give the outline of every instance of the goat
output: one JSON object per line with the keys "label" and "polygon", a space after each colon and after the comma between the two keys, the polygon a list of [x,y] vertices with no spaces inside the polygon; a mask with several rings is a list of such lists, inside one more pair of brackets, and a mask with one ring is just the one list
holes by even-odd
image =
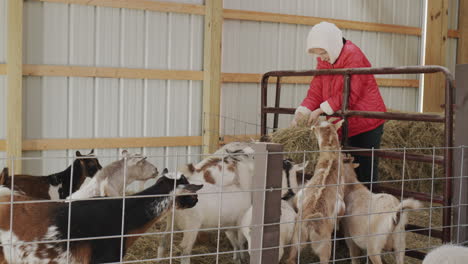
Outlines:
{"label": "goat", "polygon": [[235,184],[240,186],[244,190],[250,189],[252,184],[252,178],[254,169],[253,150],[248,143],[233,142],[226,145],[217,151],[211,156],[203,160],[197,164],[189,164],[185,165],[177,170],[179,171],[191,179],[205,182],[217,185],[217,186]]}
{"label": "goat", "polygon": [[423,260],[422,264],[463,264],[467,263],[468,255],[468,248],[466,247],[448,244],[445,244],[429,252]]}
{"label": "goat", "polygon": [[[308,241],[312,241],[311,247],[315,254],[319,256],[321,263],[326,263],[330,260],[331,242],[331,235],[334,229],[338,225],[336,218],[343,215],[345,211],[345,205],[343,201],[343,187],[339,184],[343,183],[342,174],[343,176],[342,160],[339,152],[341,148],[338,137],[337,131],[341,126],[343,120],[335,124],[320,120],[311,127],[317,138],[320,150],[320,154],[315,169],[314,174],[310,181],[306,184],[305,188],[298,192],[293,202],[299,213],[297,218],[299,222],[295,226],[294,230],[293,243],[297,245]],[[288,260],[288,263],[296,263],[297,254],[302,246],[292,246]]]}
{"label": "goat", "polygon": [[360,254],[360,249],[367,250],[370,259],[373,264],[382,264],[380,253],[384,250],[395,250],[396,264],[403,264],[406,247],[405,234],[405,226],[407,222],[407,213],[402,210],[421,208],[421,203],[413,199],[406,199],[400,202],[397,198],[392,195],[383,193],[375,194],[371,192],[362,184],[358,181],[354,168],[359,165],[351,163],[354,159],[350,156],[344,165],[345,197],[346,211],[341,223],[343,228],[350,254],[353,264],[358,264],[357,258]]}
{"label": "goat", "polygon": [[[290,244],[293,236],[295,223],[297,214],[291,205],[285,200],[281,200],[280,234],[279,247],[279,257],[278,261],[280,261],[284,252],[284,247]],[[245,213],[240,220],[238,224],[240,227],[238,231],[238,236],[239,248],[243,250],[242,245],[247,241],[248,245],[248,249],[251,250],[251,244],[250,227],[252,220],[252,205]]]}
{"label": "goat", "polygon": [[[154,185],[134,195],[128,197],[124,200],[120,198],[101,200],[74,201],[70,203],[61,202],[39,203],[25,203],[15,204],[13,208],[13,221],[12,232],[10,232],[10,204],[0,204],[0,238],[3,248],[3,259],[0,259],[4,263],[64,263],[69,259],[71,263],[90,263],[117,262],[125,255],[126,251],[138,238],[144,232],[169,212],[174,202],[176,209],[186,209],[195,206],[198,201],[196,193],[203,186],[190,184],[182,174],[169,174],[166,168],[162,175]],[[124,235],[133,235],[123,238],[124,249],[121,249],[121,237],[111,238],[91,239],[96,237],[121,235],[123,202],[125,211],[124,218]],[[13,201],[30,202],[33,198],[21,195],[14,194]],[[65,240],[68,236],[72,239],[81,239],[78,241],[71,241],[68,252]],[[0,197],[0,202],[10,202],[10,195]],[[39,244],[23,244],[37,241],[44,241]],[[71,212],[71,217],[69,222],[69,205]],[[176,196],[175,202],[173,194],[182,196]],[[0,191],[4,195],[8,192]],[[156,197],[147,197],[154,194]],[[67,223],[71,223],[70,228]]]}
{"label": "goat", "polygon": [[[281,212],[280,222],[285,224],[280,224],[280,236],[279,261],[284,253],[284,246],[290,244],[294,230],[294,223],[296,219],[296,213],[290,203],[295,195],[293,190],[301,188],[300,187],[297,182],[296,173],[307,168],[308,160],[303,164],[294,164],[290,159],[283,160],[282,181],[282,189]],[[238,230],[238,236],[239,248],[243,250],[243,245],[247,240],[249,251],[251,247],[250,227],[252,219],[252,205],[239,220],[238,225],[240,227]]]}
{"label": "goat", "polygon": [[[196,165],[190,164],[181,169],[187,175],[191,182],[203,184],[203,188],[198,192],[199,203],[194,207],[190,209],[182,211],[176,210],[174,213],[174,219],[175,227],[181,230],[196,230],[202,228],[218,228],[218,221],[220,221],[220,225],[224,227],[229,226],[235,226],[240,215],[244,213],[251,204],[251,196],[242,191],[250,188],[249,183],[253,175],[253,159],[246,153],[242,150],[236,150],[222,158],[214,157],[209,157]],[[190,254],[196,239],[198,231],[185,232],[181,244],[183,255]],[[237,249],[238,244],[235,230],[227,229],[226,235],[235,249]],[[158,249],[158,257],[161,258],[167,245],[168,236],[166,233],[163,237]],[[171,231],[172,215],[168,215],[166,227],[166,231]],[[190,263],[190,258],[183,258],[182,263],[186,264]],[[243,181],[246,189],[242,189],[241,182]],[[223,192],[220,200],[220,192]],[[237,259],[237,253],[233,256]]]}
{"label": "goat", "polygon": [[[76,160],[68,168],[61,172],[45,176],[18,175],[14,175],[14,190],[23,192],[25,195],[39,199],[53,199],[51,200],[65,199],[70,193],[70,184],[72,187],[71,192],[77,191],[83,183],[87,177],[93,177],[102,167],[99,163],[98,159],[93,155],[94,151],[93,149],[89,154],[83,155],[78,151],[76,151]],[[0,184],[5,186],[11,188],[12,177],[8,175],[8,169],[4,168],[3,172],[0,177]],[[73,175],[73,183],[71,184],[71,179]]]}
{"label": "goat", "polygon": [[85,185],[66,199],[74,199],[87,198],[95,196],[122,196],[124,189],[124,174],[126,178],[126,184],[127,186],[136,180],[144,181],[151,178],[155,178],[158,174],[157,168],[145,159],[147,158],[137,154],[130,155],[125,149],[122,153],[123,158],[110,164],[100,171]]}
{"label": "goat", "polygon": [[[233,151],[228,154],[223,158],[211,163],[205,160],[193,167],[193,173],[189,179],[194,182],[204,183],[204,187],[199,191],[199,203],[192,209],[181,211],[175,211],[174,216],[175,227],[181,230],[196,230],[202,228],[218,228],[218,218],[222,227],[233,227],[237,225],[240,217],[244,215],[247,210],[251,205],[251,195],[243,192],[245,190],[250,190],[252,186],[245,186],[243,190],[239,179],[244,179],[247,183],[253,176],[253,168],[250,168],[253,162],[250,157],[242,149]],[[307,164],[302,164],[294,165],[291,161],[287,160],[282,163],[287,172],[283,171],[283,186],[289,186],[284,191],[283,196],[287,191],[298,187],[296,181],[296,185],[291,185],[290,181],[285,179],[291,175],[296,175],[297,171],[304,169]],[[196,239],[198,232],[184,232],[184,236],[181,244],[182,250],[182,254],[186,255],[190,254]],[[226,230],[226,235],[235,251],[242,249],[242,245],[238,242],[238,236],[236,228]],[[158,257],[162,257],[167,244],[167,235],[165,235],[162,240],[158,248]],[[169,215],[167,220],[166,231],[170,231],[173,217]],[[227,177],[223,176],[223,167],[227,168],[232,167]],[[182,263],[186,264],[191,262],[189,258],[183,258]],[[220,197],[218,193],[222,191],[222,203],[219,202]],[[234,253],[234,260],[238,259],[238,254]],[[221,217],[220,214],[220,205],[221,207]]]}

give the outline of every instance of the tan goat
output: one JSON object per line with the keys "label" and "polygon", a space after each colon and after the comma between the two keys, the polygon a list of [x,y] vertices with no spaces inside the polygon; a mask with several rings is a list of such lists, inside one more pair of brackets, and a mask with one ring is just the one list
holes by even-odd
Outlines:
{"label": "tan goat", "polygon": [[370,259],[373,264],[382,264],[380,253],[384,250],[395,250],[396,264],[403,264],[406,246],[405,237],[405,226],[407,222],[407,213],[402,210],[409,209],[416,209],[421,207],[421,203],[413,199],[406,199],[401,202],[392,195],[383,193],[375,194],[371,192],[362,184],[358,180],[354,169],[359,165],[352,163],[353,159],[348,157],[349,162],[344,163],[345,197],[346,215],[341,221],[344,231],[345,237],[349,237],[346,241],[352,260],[352,264],[357,264],[361,249],[366,250]]}
{"label": "tan goat", "polygon": [[292,247],[288,259],[288,263],[296,263],[297,253],[304,245],[297,246],[298,243],[304,243],[311,241],[311,246],[314,253],[318,255],[321,263],[328,263],[331,253],[331,236],[335,227],[339,225],[336,222],[336,217],[344,215],[345,210],[343,186],[337,185],[343,183],[343,169],[338,136],[337,131],[342,125],[342,120],[336,124],[329,123],[328,121],[318,121],[318,124],[311,126],[317,138],[320,150],[321,151],[316,165],[314,174],[312,178],[300,192],[295,197],[294,204],[298,210],[298,222],[295,227],[294,231],[293,242],[296,246]]}

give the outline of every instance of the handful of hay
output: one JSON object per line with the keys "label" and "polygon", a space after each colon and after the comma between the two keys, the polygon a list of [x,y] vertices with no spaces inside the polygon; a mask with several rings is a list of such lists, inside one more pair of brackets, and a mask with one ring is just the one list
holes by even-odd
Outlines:
{"label": "handful of hay", "polygon": [[[442,147],[444,143],[444,125],[440,123],[423,122],[388,120],[384,126],[384,132],[381,142],[381,149],[390,148],[423,148]],[[310,151],[318,151],[318,145],[315,135],[302,119],[298,126],[280,129],[273,133],[269,137],[270,141],[276,143],[283,144],[285,152],[294,152],[286,155],[288,157],[299,163],[303,162],[305,150],[305,159],[310,161],[305,173],[313,174],[314,169],[319,153]],[[405,182],[405,189],[417,191],[431,192],[432,186],[432,164],[412,161],[406,161],[404,179],[419,179],[421,180]],[[380,158],[379,165],[379,181],[398,180],[402,180],[403,161],[390,159]],[[434,177],[439,178],[444,176],[443,167],[435,164],[434,169]],[[407,153],[414,153],[432,155],[432,149],[421,149],[417,150],[407,150]],[[443,188],[443,180],[434,181],[434,193],[440,193]],[[401,182],[397,182],[391,185],[401,189]],[[443,155],[442,150],[436,150],[435,155]]]}
{"label": "handful of hay", "polygon": [[309,174],[313,174],[314,170],[319,154],[319,152],[311,152],[314,151],[319,151],[318,143],[314,133],[307,124],[307,117],[298,122],[298,127],[293,127],[283,128],[276,131],[270,135],[269,140],[272,142],[282,144],[285,152],[292,152],[285,155],[286,157],[291,159],[297,163],[302,163],[304,160],[309,162],[305,172]]}

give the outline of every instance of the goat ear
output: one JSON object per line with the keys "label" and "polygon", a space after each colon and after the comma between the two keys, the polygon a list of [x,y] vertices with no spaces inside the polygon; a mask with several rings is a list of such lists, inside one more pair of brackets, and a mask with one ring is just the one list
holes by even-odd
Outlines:
{"label": "goat ear", "polygon": [[162,175],[164,175],[168,173],[168,169],[166,168],[165,167],[162,173]]}
{"label": "goat ear", "polygon": [[80,157],[85,155],[82,155],[80,151],[76,151],[76,153],[75,153],[77,157]]}
{"label": "goat ear", "polygon": [[189,177],[195,172],[195,168],[193,164],[191,163],[187,164],[186,164],[180,167],[177,171],[178,171],[185,175]]}
{"label": "goat ear", "polygon": [[344,121],[343,119],[334,124],[335,127],[338,131],[339,127],[340,129]]}
{"label": "goat ear", "polygon": [[92,149],[88,155],[90,155],[94,154],[94,149]]}
{"label": "goat ear", "polygon": [[293,165],[293,168],[297,171],[301,171],[305,169],[308,165],[309,161],[305,161],[304,163],[298,164]]}
{"label": "goat ear", "polygon": [[328,119],[328,122],[332,123],[340,119],[336,117],[332,117]]}
{"label": "goat ear", "polygon": [[360,164],[358,163],[351,163],[353,164],[353,168],[358,168]]}
{"label": "goat ear", "polygon": [[5,167],[4,168],[0,174],[0,185],[6,185],[7,181],[8,173],[8,169],[9,168]]}
{"label": "goat ear", "polygon": [[203,184],[198,185],[194,184],[188,184],[184,186],[184,189],[192,193],[195,193],[203,187]]}
{"label": "goat ear", "polygon": [[144,157],[140,159],[137,163],[139,165],[141,165],[147,158],[148,157]]}

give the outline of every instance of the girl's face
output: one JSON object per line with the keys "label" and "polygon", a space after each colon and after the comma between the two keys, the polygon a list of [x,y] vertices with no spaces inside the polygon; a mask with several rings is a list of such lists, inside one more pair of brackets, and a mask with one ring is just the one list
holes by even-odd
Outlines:
{"label": "girl's face", "polygon": [[321,48],[312,48],[314,49],[310,49],[310,52],[315,55],[320,56],[321,60],[326,62],[330,62],[330,58],[329,55],[326,50],[325,50]]}

